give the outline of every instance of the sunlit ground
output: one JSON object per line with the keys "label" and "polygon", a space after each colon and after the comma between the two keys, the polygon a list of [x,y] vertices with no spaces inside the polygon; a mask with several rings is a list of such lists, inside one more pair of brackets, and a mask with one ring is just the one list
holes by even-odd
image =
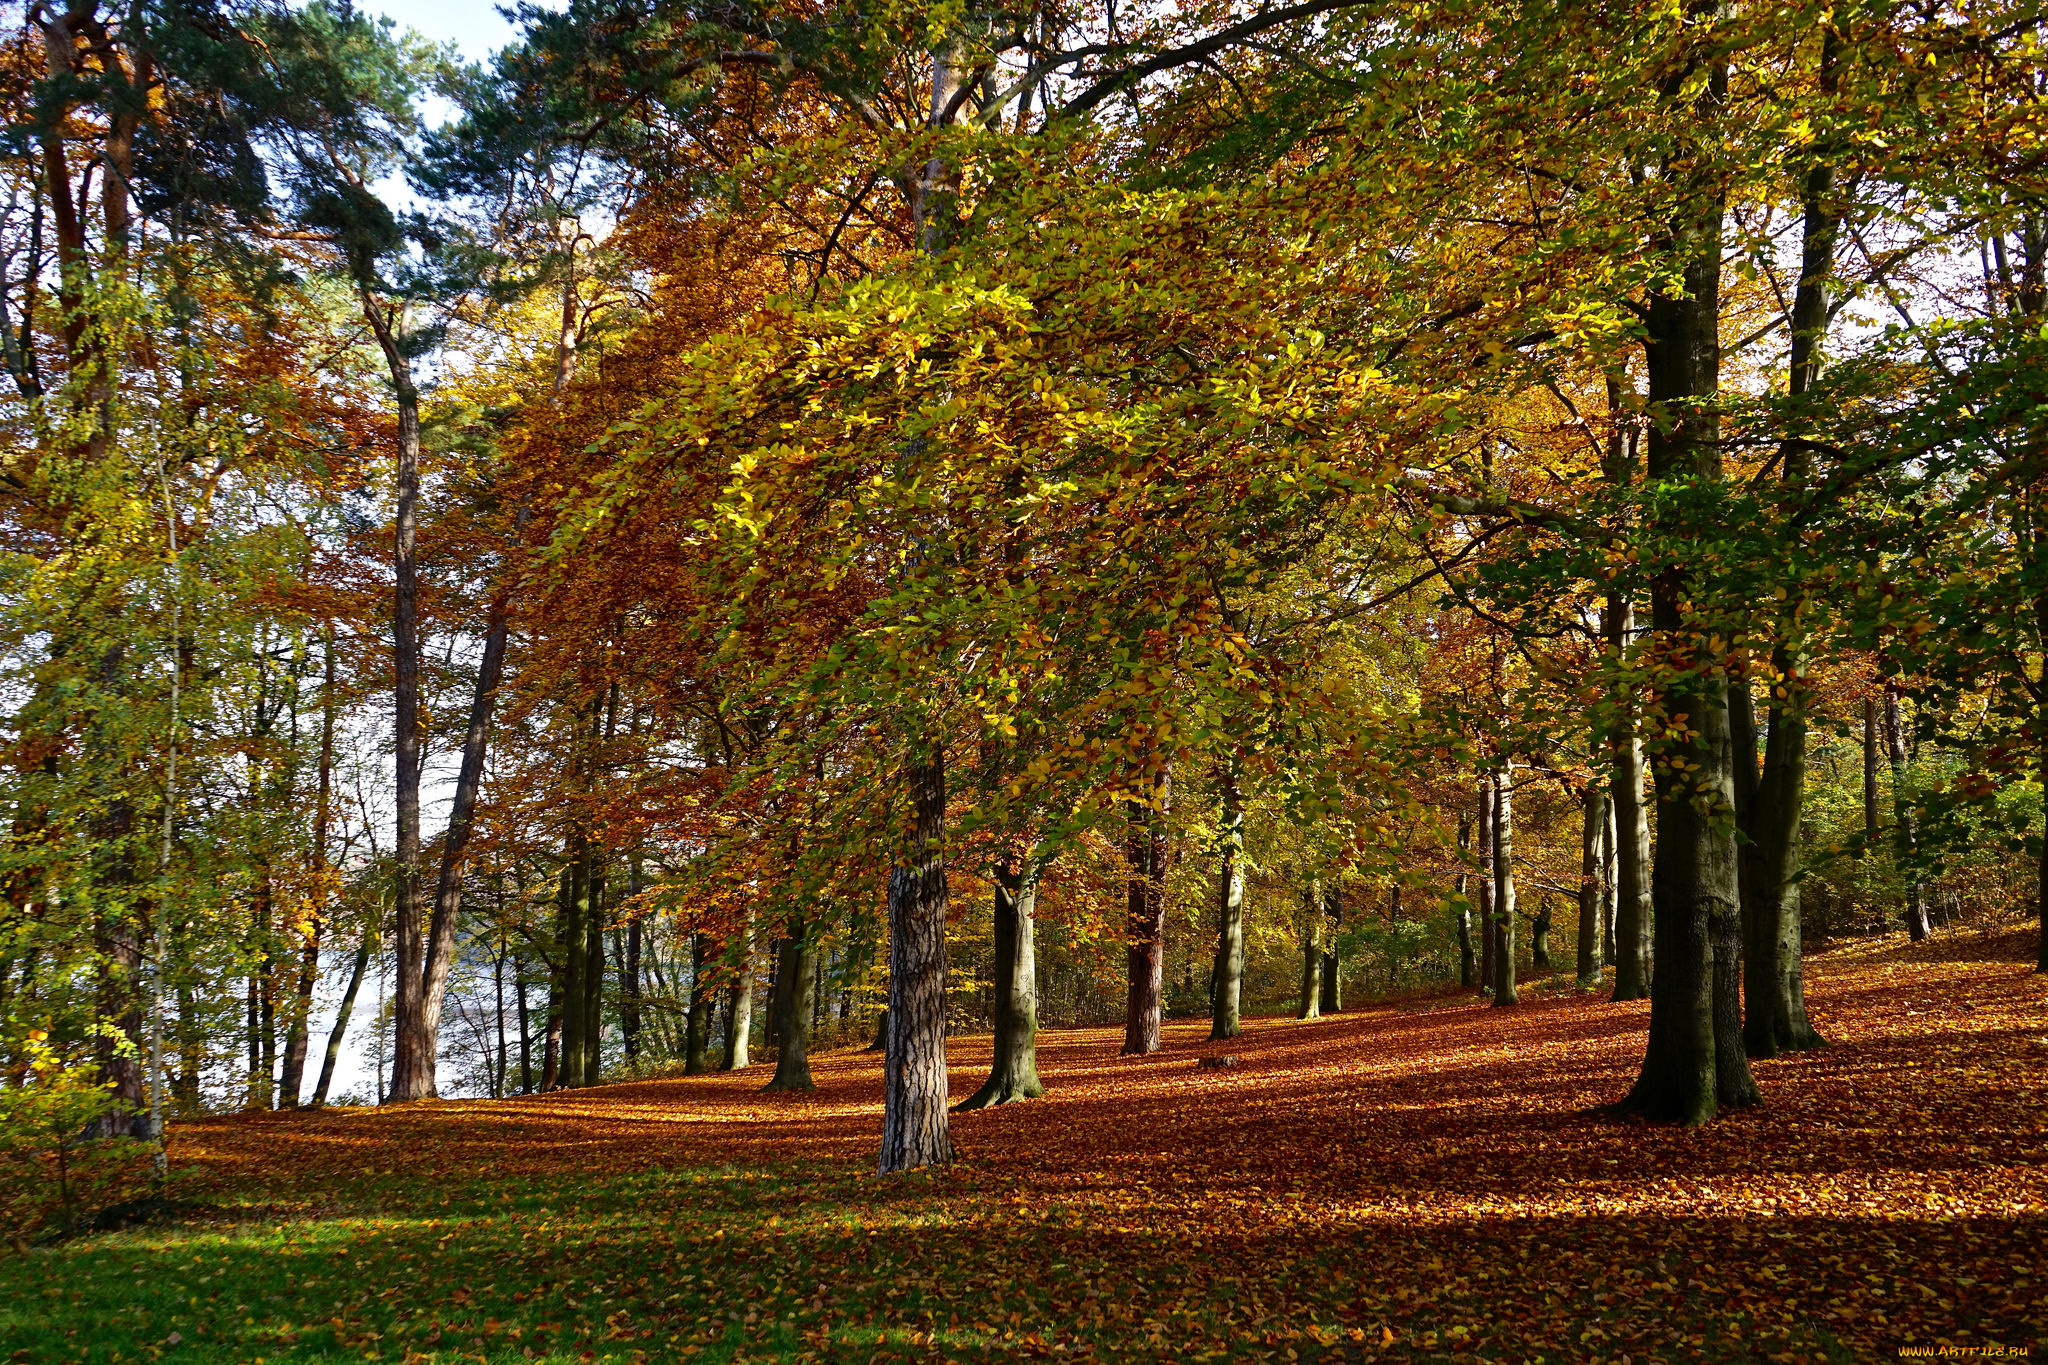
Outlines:
{"label": "sunlit ground", "polygon": [[[1162,1055],[1118,1060],[1116,1033],[1093,1029],[1041,1035],[1045,1100],[953,1120],[962,1163],[944,1175],[870,1175],[879,1126],[880,1055],[849,1050],[817,1058],[815,1096],[760,1093],[770,1071],[614,1086],[552,1098],[213,1119],[173,1130],[182,1197],[214,1206],[183,1221],[79,1239],[0,1260],[0,1358],[23,1361],[664,1360],[1890,1360],[1917,1346],[2041,1346],[2048,1309],[2048,981],[2031,973],[2031,933],[1857,943],[1808,960],[1812,1013],[1833,1047],[1756,1066],[1766,1106],[1687,1132],[1589,1114],[1625,1091],[1640,1057],[1648,1009],[1545,988],[1511,1011],[1445,1000],[1364,1007],[1324,1021],[1254,1020],[1233,1044],[1207,1044],[1205,1024],[1172,1025]],[[952,1047],[954,1094],[964,1097],[986,1073],[988,1040],[968,1037]],[[1235,1053],[1232,1069],[1196,1069],[1195,1057]]]}

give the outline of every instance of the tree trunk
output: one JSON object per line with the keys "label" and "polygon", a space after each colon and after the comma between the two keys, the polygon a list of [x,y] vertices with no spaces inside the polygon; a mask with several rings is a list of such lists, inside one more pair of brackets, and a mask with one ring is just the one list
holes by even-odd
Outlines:
{"label": "tree trunk", "polygon": [[[1334,877],[1325,901],[1327,940],[1321,954],[1320,1009],[1323,1015],[1335,1015],[1342,1011],[1342,988],[1341,983],[1342,953],[1339,941],[1343,916],[1341,895]],[[1398,910],[1399,888],[1397,883],[1394,890],[1394,906]]]}
{"label": "tree trunk", "polygon": [[[1745,1048],[1751,1057],[1773,1057],[1782,1051],[1813,1049],[1825,1043],[1808,1020],[1803,994],[1801,900],[1797,875],[1801,866],[1800,826],[1807,761],[1807,681],[1796,599],[1780,614],[1779,639],[1772,656],[1773,684],[1762,768],[1748,828],[1753,842],[1745,907]],[[1829,315],[1829,289],[1842,214],[1832,195],[1835,173],[1824,157],[1809,170],[1802,184],[1802,264],[1792,309],[1788,392],[1795,399],[1807,392],[1818,377]],[[1804,490],[1811,482],[1811,446],[1796,435],[1781,445],[1782,484],[1790,491]],[[1831,89],[1839,38],[1831,27],[1824,38],[1821,66],[1822,86]]]}
{"label": "tree trunk", "polygon": [[[1630,1001],[1649,997],[1652,978],[1652,900],[1648,874],[1650,845],[1647,811],[1643,802],[1644,750],[1635,726],[1634,707],[1629,705],[1610,740],[1612,751],[1611,798],[1614,806],[1615,906],[1613,923],[1615,975],[1614,1001]],[[1625,594],[1609,594],[1603,623],[1609,644],[1619,659],[1634,628],[1633,609]]]}
{"label": "tree trunk", "polygon": [[520,1094],[532,1094],[534,1080],[531,1062],[530,1008],[527,990],[528,982],[524,955],[515,955],[514,985],[518,1024],[519,1056],[521,1071]]}
{"label": "tree trunk", "polygon": [[1212,976],[1212,1042],[1239,1036],[1244,957],[1244,882],[1242,866],[1243,812],[1236,772],[1226,769],[1221,778],[1222,831],[1223,841],[1218,882],[1219,934],[1216,959]]}
{"label": "tree trunk", "polygon": [[1884,722],[1887,752],[1892,777],[1896,848],[1905,873],[1907,889],[1904,919],[1912,941],[1919,942],[1927,937],[1931,929],[1922,882],[1911,864],[1917,843],[1917,830],[1905,769],[1907,754],[1899,708],[1899,690],[1896,684],[1888,684],[1885,691]]}
{"label": "tree trunk", "polygon": [[1035,908],[1036,872],[1027,873],[1022,856],[1013,850],[996,873],[994,901],[995,981],[993,1059],[990,1077],[975,1093],[957,1107],[962,1110],[976,1110],[1041,1096],[1045,1091],[1036,1071],[1035,1042],[1037,1027],[1036,978],[1033,913]]}
{"label": "tree trunk", "polygon": [[313,906],[293,998],[281,1088],[283,1107],[298,1109],[308,1053],[312,999],[319,976],[319,959],[329,897],[328,874],[328,844],[331,814],[336,668],[331,632],[324,649],[320,751],[318,761],[313,850]]}
{"label": "tree trunk", "polygon": [[776,1018],[777,1062],[774,1076],[763,1089],[808,1091],[815,1088],[810,1072],[808,1054],[815,998],[817,948],[806,926],[801,920],[791,923],[788,936],[781,941],[778,975],[779,988],[772,996]]}
{"label": "tree trunk", "polygon": [[740,926],[735,945],[735,977],[728,994],[728,1014],[726,1024],[726,1051],[722,1069],[726,1071],[743,1070],[750,1065],[750,1044],[754,980],[751,915]]}
{"label": "tree trunk", "polygon": [[603,995],[605,958],[604,951],[604,898],[607,852],[599,841],[591,840],[586,843],[587,870],[584,878],[585,900],[583,914],[586,939],[585,958],[582,1086],[593,1086],[602,1082]]}
{"label": "tree trunk", "polygon": [[327,1041],[321,1069],[311,1104],[314,1109],[324,1108],[355,1002],[373,950],[374,935],[366,929],[357,953]]}
{"label": "tree trunk", "polygon": [[1319,1019],[1321,1012],[1323,960],[1320,929],[1323,916],[1319,885],[1312,880],[1304,893],[1300,937],[1302,961],[1299,1000],[1297,1018],[1302,1020]]}
{"label": "tree trunk", "polygon": [[908,859],[892,871],[889,901],[891,940],[888,1044],[884,1067],[884,1124],[877,1169],[883,1174],[952,1162],[954,1155],[948,1125],[948,1087],[946,1049],[947,897],[944,841],[947,791],[944,746],[934,738],[927,752],[910,763],[908,775],[916,819]]}
{"label": "tree trunk", "polygon": [[[1726,658],[1720,635],[1707,630],[1690,613],[1695,584],[1682,547],[1704,541],[1708,529],[1692,526],[1681,502],[1658,529],[1670,550],[1652,581],[1652,619],[1665,715],[1685,714],[1689,723],[1681,736],[1663,738],[1667,759],[1656,766],[1657,846],[1652,876],[1656,971],[1645,1059],[1638,1079],[1620,1107],[1656,1119],[1697,1125],[1713,1117],[1718,1106],[1754,1103],[1758,1098],[1741,1043],[1738,964],[1740,905],[1735,830],[1735,762],[1725,682]],[[1724,205],[1718,185],[1700,182],[1674,226],[1673,246],[1684,260],[1682,293],[1652,293],[1647,312],[1650,431],[1648,473],[1655,483],[1711,486],[1721,478],[1718,322]],[[1726,91],[1726,65],[1718,65],[1700,99],[1702,121],[1716,114]]]}
{"label": "tree trunk", "polygon": [[713,996],[706,979],[709,936],[699,930],[690,935],[691,984],[685,1026],[685,1075],[697,1075],[709,1072],[708,1051]]}
{"label": "tree trunk", "polygon": [[[625,944],[621,969],[620,1012],[622,1047],[629,1070],[639,1057],[642,1024],[641,982],[642,922],[638,914],[626,925]],[[628,897],[637,897],[641,890],[640,860],[636,857],[630,863]]]}
{"label": "tree trunk", "polygon": [[1598,984],[1602,971],[1601,877],[1601,846],[1609,818],[1607,795],[1596,786],[1589,785],[1583,793],[1580,880],[1577,899],[1576,958],[1577,983],[1583,989]]}
{"label": "tree trunk", "polygon": [[1518,1004],[1516,973],[1516,890],[1513,867],[1513,812],[1512,789],[1514,766],[1512,756],[1506,756],[1496,783],[1494,804],[1495,826],[1493,834],[1494,912],[1496,926],[1494,991],[1492,1003],[1497,1007]]}
{"label": "tree trunk", "polygon": [[1866,697],[1863,703],[1863,792],[1865,848],[1875,847],[1879,831],[1878,770],[1878,749],[1876,707],[1874,699]]}
{"label": "tree trunk", "polygon": [[1481,991],[1489,994],[1493,988],[1497,942],[1494,907],[1495,895],[1495,878],[1493,844],[1497,782],[1493,772],[1481,774],[1477,823],[1478,930],[1480,941],[1479,983]]}
{"label": "tree trunk", "polygon": [[588,904],[587,872],[588,864],[584,839],[580,831],[570,836],[560,883],[558,953],[562,965],[560,997],[555,1012],[561,1039],[558,1065],[551,1080],[559,1088],[573,1088],[583,1084],[585,1044],[584,1037],[588,1014],[585,1005],[589,937],[585,921]]}
{"label": "tree trunk", "polygon": [[[1461,855],[1461,868],[1457,875],[1454,894],[1456,935],[1459,954],[1459,985],[1465,989],[1473,989],[1478,983],[1473,941],[1472,912],[1469,898],[1470,874],[1463,868]],[[1470,854],[1472,847],[1473,821],[1468,817],[1460,817],[1458,843],[1462,855]]]}
{"label": "tree trunk", "polygon": [[1166,817],[1171,797],[1171,770],[1162,765],[1151,777],[1152,790],[1148,800],[1130,802],[1126,846],[1129,869],[1127,912],[1127,1000],[1125,1037],[1120,1055],[1147,1055],[1161,1048],[1161,1005],[1163,986],[1165,915],[1164,883],[1167,870]]}
{"label": "tree trunk", "polygon": [[393,326],[367,286],[359,293],[366,317],[382,345],[394,390],[399,434],[394,533],[394,602],[396,845],[397,860],[393,1060],[386,1104],[422,1099],[433,1094],[434,1057],[421,1051],[429,1039],[419,1023],[424,1005],[425,928],[422,915],[420,783],[419,668],[421,649],[417,612],[417,515],[420,446],[418,394]]}

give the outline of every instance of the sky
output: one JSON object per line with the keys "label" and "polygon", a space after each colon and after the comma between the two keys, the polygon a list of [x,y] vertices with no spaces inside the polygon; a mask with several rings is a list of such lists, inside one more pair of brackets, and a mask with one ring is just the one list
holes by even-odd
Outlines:
{"label": "sky", "polygon": [[363,10],[389,16],[401,30],[410,28],[433,41],[453,41],[465,57],[480,62],[512,40],[513,28],[498,11],[492,0],[415,0],[411,3],[365,4]]}

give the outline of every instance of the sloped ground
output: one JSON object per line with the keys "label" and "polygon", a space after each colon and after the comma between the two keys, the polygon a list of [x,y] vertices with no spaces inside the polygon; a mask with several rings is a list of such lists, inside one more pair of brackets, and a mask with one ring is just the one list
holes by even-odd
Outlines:
{"label": "sloped ground", "polygon": [[[1457,1000],[1374,1006],[1315,1023],[1260,1019],[1226,1046],[1195,1025],[1171,1026],[1164,1054],[1120,1061],[1111,1031],[1051,1032],[1040,1039],[1046,1099],[953,1121],[962,1164],[944,1175],[870,1175],[879,1126],[879,1056],[847,1051],[818,1059],[816,1095],[761,1094],[768,1072],[627,1084],[551,1098],[207,1120],[175,1130],[173,1160],[198,1169],[184,1194],[220,1203],[218,1216],[77,1241],[0,1262],[0,1353],[21,1360],[1288,1360],[1890,1360],[1928,1348],[2048,1345],[2048,981],[2032,973],[2028,932],[1907,943],[1863,942],[1808,959],[1813,1016],[1833,1047],[1757,1066],[1766,1106],[1687,1132],[1589,1114],[1626,1090],[1640,1058],[1648,1008],[1549,992],[1508,1011]],[[953,1050],[956,1097],[985,1074],[987,1039],[959,1039]],[[1234,1069],[1196,1069],[1194,1057],[1235,1053]]]}

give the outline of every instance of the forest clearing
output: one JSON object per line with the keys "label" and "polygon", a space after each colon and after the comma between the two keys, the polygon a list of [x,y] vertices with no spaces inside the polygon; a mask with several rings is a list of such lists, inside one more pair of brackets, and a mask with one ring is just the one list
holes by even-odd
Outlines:
{"label": "forest clearing", "polygon": [[[1177,1022],[1151,1057],[1118,1057],[1115,1030],[1049,1030],[1038,1038],[1044,1100],[955,1118],[956,1166],[910,1178],[872,1174],[881,1103],[879,1053],[848,1049],[814,1056],[815,1093],[761,1092],[760,1071],[631,1083],[515,1100],[201,1119],[171,1130],[180,1196],[208,1206],[177,1221],[87,1237],[0,1263],[0,1339],[19,1361],[1133,1360],[1868,1361],[1920,1346],[2040,1348],[2048,1257],[2048,982],[2029,971],[2030,934],[2009,931],[1912,946],[1900,935],[1839,946],[1811,958],[1810,1000],[1833,1046],[1757,1064],[1771,1101],[1698,1130],[1589,1115],[1625,1091],[1640,1055],[1645,1006],[1586,997],[1562,978],[1508,1013],[1462,997],[1418,997],[1312,1021],[1256,1019],[1227,1044]],[[954,1043],[953,1096],[963,1098],[989,1059],[986,1037]],[[1225,1052],[1236,1066],[1201,1069],[1194,1059]]]}

